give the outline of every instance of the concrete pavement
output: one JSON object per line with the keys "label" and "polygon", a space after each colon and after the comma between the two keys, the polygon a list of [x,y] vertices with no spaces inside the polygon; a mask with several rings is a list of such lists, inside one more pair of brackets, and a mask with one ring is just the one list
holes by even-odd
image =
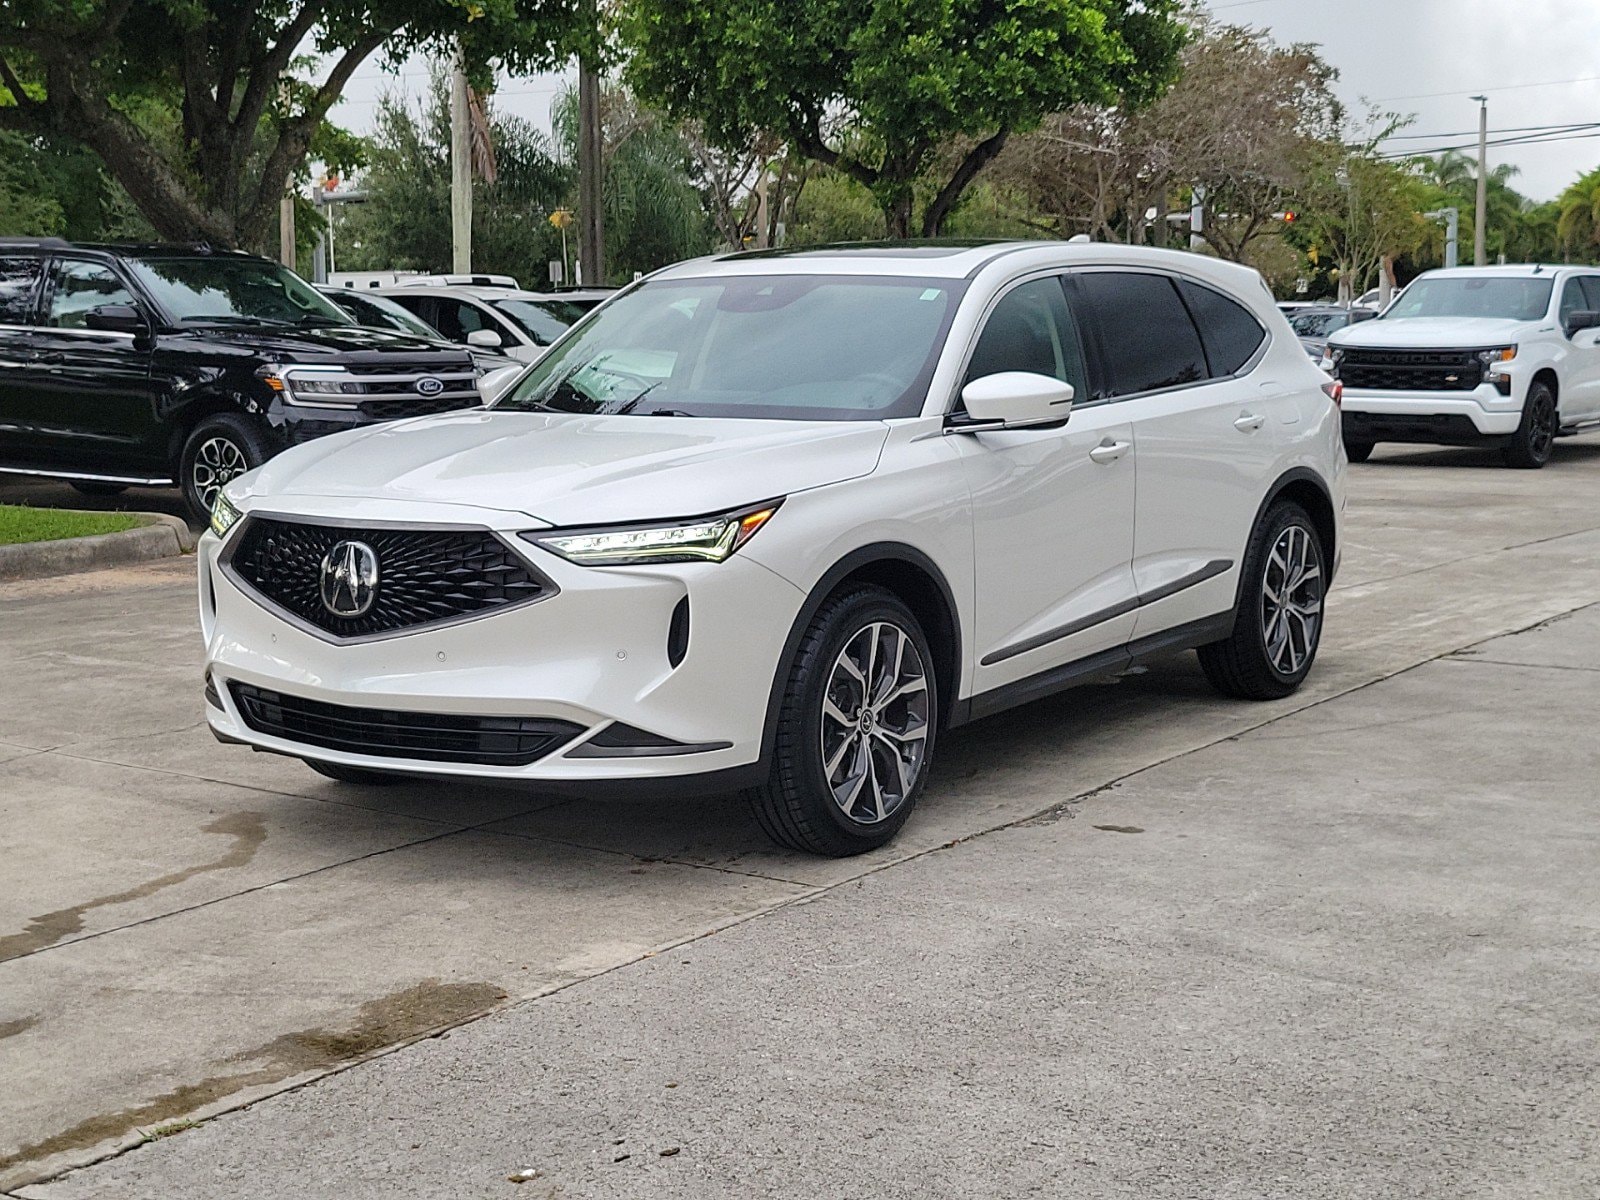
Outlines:
{"label": "concrete pavement", "polygon": [[[239,1104],[522,997],[529,1003],[25,1195],[501,1195],[513,1170],[538,1169],[547,1195],[1001,1195],[1072,1179],[1074,1195],[1296,1194],[1339,1153],[1373,1160],[1329,1175],[1327,1194],[1407,1194],[1442,1131],[1466,1194],[1495,1194],[1511,1163],[1541,1185],[1503,1194],[1579,1194],[1529,1154],[1468,1148],[1523,1101],[1592,1120],[1593,1034],[1570,997],[1594,979],[1598,905],[1579,880],[1593,858],[1589,675],[1546,661],[1573,646],[1600,661],[1600,627],[1586,614],[1504,641],[1495,639],[1600,600],[1600,446],[1573,442],[1544,473],[1508,473],[1460,452],[1384,453],[1355,471],[1350,533],[1323,658],[1306,692],[1278,705],[1242,706],[1213,699],[1187,659],[962,730],[945,744],[925,806],[894,848],[861,861],[827,863],[772,851],[730,802],[585,806],[485,788],[348,789],[287,762],[213,744],[200,727],[188,573],[152,568],[0,590],[0,676],[23,684],[0,692],[0,812],[6,832],[0,938],[22,955],[0,963],[0,1073],[26,1083],[0,1099],[0,1185],[12,1189],[184,1116]],[[1506,1136],[1559,1153],[1562,1139],[1532,1117]],[[1474,1077],[1458,1044],[1491,1051],[1501,1074]],[[1458,965],[1427,957],[1476,931]],[[1254,1128],[1274,1151],[1253,1154],[1236,1137]],[[1392,1103],[1361,1103],[1363,1071]],[[937,1072],[959,1059],[973,1093]],[[1084,1175],[1063,1146],[1108,1168]]]}

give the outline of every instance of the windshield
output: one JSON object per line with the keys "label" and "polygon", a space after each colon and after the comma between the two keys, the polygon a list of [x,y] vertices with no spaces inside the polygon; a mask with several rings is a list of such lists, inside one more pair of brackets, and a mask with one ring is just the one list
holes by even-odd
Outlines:
{"label": "windshield", "polygon": [[1349,313],[1341,312],[1304,312],[1291,317],[1290,324],[1297,336],[1301,337],[1324,338],[1350,322]]}
{"label": "windshield", "polygon": [[140,257],[126,260],[142,284],[176,322],[245,323],[266,322],[302,325],[353,325],[353,319],[288,269],[264,260],[197,256],[180,258]]}
{"label": "windshield", "polygon": [[354,294],[336,293],[329,298],[355,318],[358,323],[367,327],[396,330],[439,341],[441,335],[423,320],[398,304],[381,296],[366,296]]}
{"label": "windshield", "polygon": [[1379,319],[1388,320],[1427,317],[1497,318],[1524,321],[1538,320],[1544,316],[1549,306],[1553,284],[1550,278],[1469,276],[1457,277],[1418,278]]}
{"label": "windshield", "polygon": [[918,415],[963,284],[945,280],[853,276],[773,275],[647,282],[609,302],[537,364],[497,407],[585,413],[743,417],[807,420],[866,420]]}
{"label": "windshield", "polygon": [[510,319],[540,345],[550,345],[593,306],[562,300],[536,300],[499,298],[489,302],[497,311]]}

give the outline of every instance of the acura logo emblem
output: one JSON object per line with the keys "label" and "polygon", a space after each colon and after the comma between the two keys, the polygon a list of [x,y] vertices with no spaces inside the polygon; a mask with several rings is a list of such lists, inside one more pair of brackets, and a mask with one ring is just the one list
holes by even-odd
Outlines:
{"label": "acura logo emblem", "polygon": [[326,609],[333,615],[344,618],[354,618],[365,614],[375,602],[379,578],[379,565],[376,552],[364,542],[348,540],[335,544],[322,559],[320,575],[320,597]]}
{"label": "acura logo emblem", "polygon": [[425,397],[432,397],[441,394],[444,389],[444,383],[438,378],[431,376],[424,376],[417,379],[413,385],[416,392]]}

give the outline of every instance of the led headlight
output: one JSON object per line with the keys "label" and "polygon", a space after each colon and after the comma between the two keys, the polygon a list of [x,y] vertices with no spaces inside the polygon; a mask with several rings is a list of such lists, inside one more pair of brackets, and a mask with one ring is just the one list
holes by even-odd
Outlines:
{"label": "led headlight", "polygon": [[1481,350],[1476,352],[1476,356],[1485,367],[1493,367],[1499,364],[1513,360],[1517,354],[1517,346]]}
{"label": "led headlight", "polygon": [[683,521],[577,531],[523,533],[524,538],[577,564],[593,566],[612,566],[654,563],[721,562],[733,554],[771,518],[781,503],[781,499],[726,514]]}
{"label": "led headlight", "polygon": [[220,489],[213,504],[210,519],[210,530],[219,538],[224,538],[232,527],[238,522],[242,515],[227,499]]}
{"label": "led headlight", "polygon": [[281,394],[288,403],[312,407],[355,408],[366,393],[361,381],[350,376],[343,368],[315,366],[274,366],[263,366],[257,373],[271,389]]}

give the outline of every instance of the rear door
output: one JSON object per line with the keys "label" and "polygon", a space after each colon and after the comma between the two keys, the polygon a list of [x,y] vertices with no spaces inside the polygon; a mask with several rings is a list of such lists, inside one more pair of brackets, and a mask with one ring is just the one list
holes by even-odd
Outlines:
{"label": "rear door", "polygon": [[36,465],[37,437],[27,413],[32,375],[34,348],[33,323],[43,269],[42,259],[36,255],[5,256],[0,250],[0,462],[16,466]]}
{"label": "rear door", "polygon": [[[1600,328],[1577,331],[1570,339],[1570,361],[1572,365],[1563,384],[1563,393],[1559,401],[1559,410],[1563,423],[1600,418]],[[1565,333],[1567,317],[1574,311],[1600,311],[1600,276],[1586,275],[1571,277],[1564,286],[1561,305],[1561,321]]]}
{"label": "rear door", "polygon": [[1132,570],[1140,605],[1133,637],[1140,638],[1229,610],[1249,532],[1280,451],[1283,426],[1300,421],[1299,405],[1282,389],[1249,373],[1265,345],[1266,330],[1246,309],[1211,288],[1159,272],[1118,269],[1076,273],[1073,284],[1093,318],[1105,379],[1100,383],[1131,422],[1139,473]]}
{"label": "rear door", "polygon": [[36,331],[35,385],[30,389],[29,407],[41,436],[41,449],[51,466],[120,475],[146,475],[165,466],[164,430],[157,418],[150,373],[151,339],[128,333],[89,329],[88,313],[105,305],[127,305],[149,312],[110,263],[58,255],[49,271],[41,320]]}

